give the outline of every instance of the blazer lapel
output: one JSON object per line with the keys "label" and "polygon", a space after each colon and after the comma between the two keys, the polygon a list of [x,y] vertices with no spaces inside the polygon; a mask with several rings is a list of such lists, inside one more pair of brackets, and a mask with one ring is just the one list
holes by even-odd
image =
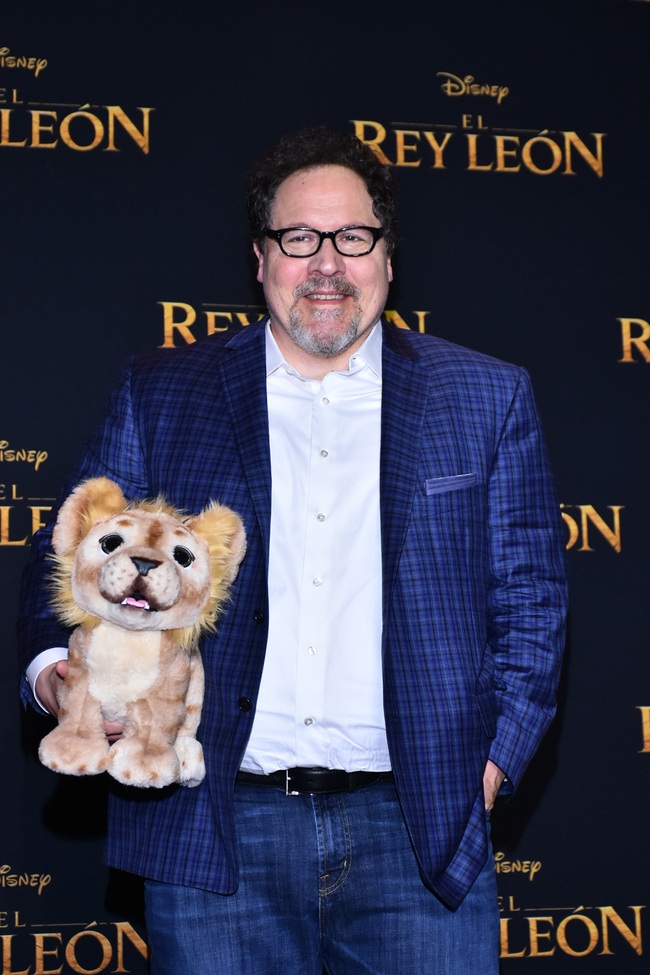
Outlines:
{"label": "blazer lapel", "polygon": [[223,356],[220,364],[221,381],[226,392],[232,426],[242,466],[263,539],[267,561],[270,529],[271,503],[271,477],[266,380],[265,321],[248,327],[235,335],[226,345],[227,355]]}
{"label": "blazer lapel", "polygon": [[422,364],[418,353],[396,327],[384,325],[382,359],[382,425],[380,471],[380,495],[383,575],[383,602],[384,622],[390,609],[391,595],[400,555],[411,512],[421,445],[421,433],[428,395],[428,373]]}

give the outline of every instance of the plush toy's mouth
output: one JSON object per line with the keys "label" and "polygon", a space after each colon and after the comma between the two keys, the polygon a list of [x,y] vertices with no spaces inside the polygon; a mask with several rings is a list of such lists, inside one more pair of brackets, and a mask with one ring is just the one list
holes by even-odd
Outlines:
{"label": "plush toy's mouth", "polygon": [[155,611],[146,599],[141,598],[141,594],[136,592],[130,596],[125,597],[121,602],[121,606],[128,606],[143,610],[147,612],[151,612]]}

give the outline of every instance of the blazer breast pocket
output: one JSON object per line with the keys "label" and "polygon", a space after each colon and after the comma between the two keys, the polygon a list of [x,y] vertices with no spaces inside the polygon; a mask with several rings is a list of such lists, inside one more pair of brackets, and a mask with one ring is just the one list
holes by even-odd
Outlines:
{"label": "blazer breast pocket", "polygon": [[478,484],[479,480],[477,473],[468,473],[449,476],[433,478],[425,480],[425,488],[427,496],[466,488]]}

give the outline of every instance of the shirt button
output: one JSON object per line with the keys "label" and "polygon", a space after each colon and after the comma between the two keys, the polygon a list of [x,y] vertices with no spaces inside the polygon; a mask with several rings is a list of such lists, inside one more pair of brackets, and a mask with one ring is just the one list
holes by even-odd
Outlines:
{"label": "shirt button", "polygon": [[320,456],[324,458],[327,458],[329,455],[329,451],[325,449],[321,449],[320,452]]}
{"label": "shirt button", "polygon": [[317,515],[317,519],[319,522],[323,522],[326,520],[326,516],[324,513],[320,512]]}
{"label": "shirt button", "polygon": [[314,721],[315,720],[311,717],[305,717],[304,722],[305,726],[309,726],[313,725]]}
{"label": "shirt button", "polygon": [[321,400],[321,404],[324,405],[329,405],[330,401],[328,397],[327,396],[323,396]]}
{"label": "shirt button", "polygon": [[308,653],[311,655],[316,655],[317,651],[317,648],[312,645],[308,647]]}
{"label": "shirt button", "polygon": [[253,613],[253,618],[256,623],[261,624],[264,620],[264,614],[260,609],[256,609]]}
{"label": "shirt button", "polygon": [[238,700],[238,708],[243,712],[247,712],[251,710],[252,706],[251,700],[246,697],[240,697]]}
{"label": "shirt button", "polygon": [[315,587],[319,587],[322,583],[322,579],[318,577],[315,577],[312,581],[313,586]]}

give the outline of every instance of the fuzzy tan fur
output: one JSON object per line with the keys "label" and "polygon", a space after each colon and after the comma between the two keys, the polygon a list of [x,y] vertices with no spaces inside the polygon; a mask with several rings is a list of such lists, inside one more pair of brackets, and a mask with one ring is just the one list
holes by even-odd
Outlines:
{"label": "fuzzy tan fur", "polygon": [[[74,629],[69,642],[68,672],[59,696],[59,725],[41,741],[40,760],[55,771],[78,775],[107,771],[124,784],[161,787],[177,782],[189,786],[198,785],[206,774],[201,747],[195,736],[200,720],[203,692],[203,670],[196,642],[202,631],[213,629],[245,552],[245,531],[238,514],[214,502],[198,515],[187,518],[161,499],[128,504],[118,485],[106,478],[94,478],[79,485],[62,505],[53,533],[55,570],[53,604],[59,617]],[[105,719],[124,724],[124,735],[110,747],[103,728]]]}

